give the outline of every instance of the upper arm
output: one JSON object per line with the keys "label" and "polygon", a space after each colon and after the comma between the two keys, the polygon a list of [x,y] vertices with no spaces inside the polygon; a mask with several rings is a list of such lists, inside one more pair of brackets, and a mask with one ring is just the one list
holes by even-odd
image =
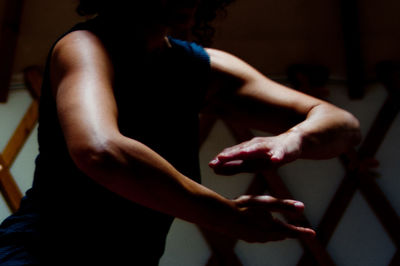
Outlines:
{"label": "upper arm", "polygon": [[50,74],[52,90],[56,101],[58,116],[70,154],[75,161],[78,160],[77,156],[84,150],[90,151],[105,145],[111,136],[118,132],[117,119],[117,109],[113,91],[113,71],[112,65],[106,50],[99,39],[94,34],[87,31],[76,31],[67,35],[57,43],[53,51],[50,68]]}
{"label": "upper arm", "polygon": [[226,118],[234,117],[237,120],[243,117],[242,122],[247,122],[252,126],[267,130],[274,133],[278,133],[283,130],[287,129],[305,118],[312,108],[322,103],[328,104],[320,100],[284,86],[269,79],[251,66],[240,59],[228,53],[213,49],[207,49],[208,54],[210,55],[212,72],[212,86],[217,88],[214,95],[214,105],[218,105],[215,109]]}

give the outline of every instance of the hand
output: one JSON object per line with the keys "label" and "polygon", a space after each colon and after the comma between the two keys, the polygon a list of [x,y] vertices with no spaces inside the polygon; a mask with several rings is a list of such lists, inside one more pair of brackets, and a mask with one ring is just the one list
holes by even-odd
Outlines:
{"label": "hand", "polygon": [[239,223],[236,228],[233,228],[237,238],[242,239],[248,242],[265,242],[282,240],[288,238],[311,237],[315,236],[315,231],[309,228],[300,227],[287,223],[276,218],[271,215],[271,212],[278,212],[283,214],[288,213],[300,215],[304,209],[304,204],[298,201],[290,200],[283,200],[268,196],[248,196],[246,195],[234,200],[236,205],[239,209],[240,216]]}
{"label": "hand", "polygon": [[294,160],[298,159],[301,153],[301,144],[302,140],[299,132],[285,132],[287,133],[272,137],[256,137],[251,140],[226,149],[216,156],[208,165],[218,174],[227,175],[231,175],[243,172],[258,172],[273,167],[277,167]]}

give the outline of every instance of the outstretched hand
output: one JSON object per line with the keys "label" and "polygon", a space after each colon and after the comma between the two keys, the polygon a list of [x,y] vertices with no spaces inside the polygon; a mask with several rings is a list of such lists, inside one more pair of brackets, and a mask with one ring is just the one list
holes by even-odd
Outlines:
{"label": "outstretched hand", "polygon": [[288,132],[286,133],[272,137],[256,137],[251,140],[225,149],[212,160],[209,165],[217,174],[226,175],[232,175],[244,172],[259,172],[269,168],[281,166],[281,165],[297,159],[301,153],[301,137],[295,132]]}
{"label": "outstretched hand", "polygon": [[237,237],[248,242],[265,242],[282,240],[288,238],[311,237],[315,236],[315,231],[309,228],[300,227],[280,220],[272,215],[271,212],[277,212],[283,214],[294,214],[300,215],[304,209],[304,204],[298,201],[292,200],[283,200],[264,195],[262,196],[250,196],[246,195],[234,200],[239,209],[241,214],[240,225],[236,229]]}
{"label": "outstretched hand", "polygon": [[[304,209],[304,204],[298,201],[278,199],[270,196],[252,196],[246,195],[233,200],[240,213],[240,225],[233,229],[239,238],[249,242],[265,242],[282,240],[288,238],[311,237],[315,236],[315,231],[309,228],[300,227],[281,220],[272,215],[273,212],[284,214],[301,215]],[[226,149],[216,156],[208,165],[218,174],[227,175],[231,175],[244,172],[258,172],[283,165],[299,158],[301,154],[302,140],[299,132],[287,132],[280,135],[272,137],[257,137],[250,140]]]}

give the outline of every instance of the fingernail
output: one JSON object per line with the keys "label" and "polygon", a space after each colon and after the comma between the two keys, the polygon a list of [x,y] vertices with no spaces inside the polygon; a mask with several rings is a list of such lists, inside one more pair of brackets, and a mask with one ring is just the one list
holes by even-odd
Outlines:
{"label": "fingernail", "polygon": [[297,202],[293,205],[297,208],[302,208],[300,209],[304,208],[304,204],[301,202]]}
{"label": "fingernail", "polygon": [[271,152],[270,154],[269,152],[270,160],[273,162],[277,162],[281,160],[280,156],[277,154]]}
{"label": "fingernail", "polygon": [[216,158],[214,159],[208,164],[213,165],[214,165],[218,164],[219,160]]}

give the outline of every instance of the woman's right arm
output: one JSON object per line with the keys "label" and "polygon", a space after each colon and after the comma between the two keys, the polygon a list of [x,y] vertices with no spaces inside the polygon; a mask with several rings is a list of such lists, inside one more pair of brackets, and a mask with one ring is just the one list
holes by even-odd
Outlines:
{"label": "woman's right arm", "polygon": [[150,208],[200,225],[222,233],[249,241],[266,241],[314,234],[313,230],[298,227],[278,221],[270,215],[270,211],[302,212],[303,205],[297,206],[295,201],[275,199],[271,197],[241,197],[235,200],[229,200],[193,181],[179,172],[168,162],[158,154],[142,143],[124,136],[119,131],[117,121],[118,113],[113,91],[113,67],[105,49],[99,39],[89,31],[76,31],[69,34],[57,43],[52,55],[51,66],[51,80],[59,118],[70,155],[79,169],[91,178],[108,189],[129,200]]}

